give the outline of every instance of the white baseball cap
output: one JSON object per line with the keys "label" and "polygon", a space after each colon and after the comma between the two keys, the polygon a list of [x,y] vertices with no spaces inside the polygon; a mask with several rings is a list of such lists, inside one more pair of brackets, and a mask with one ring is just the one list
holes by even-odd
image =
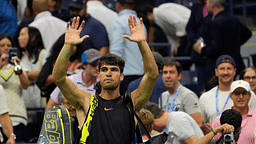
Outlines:
{"label": "white baseball cap", "polygon": [[235,81],[231,84],[230,93],[231,91],[231,93],[235,91],[236,89],[240,87],[245,89],[245,90],[249,92],[251,90],[250,85],[249,83],[243,80],[237,80]]}

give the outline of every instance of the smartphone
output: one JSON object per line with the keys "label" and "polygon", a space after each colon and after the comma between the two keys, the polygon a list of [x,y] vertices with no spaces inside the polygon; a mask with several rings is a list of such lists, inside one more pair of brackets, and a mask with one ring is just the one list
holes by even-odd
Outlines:
{"label": "smartphone", "polygon": [[12,47],[9,49],[9,52],[8,63],[14,64],[11,62],[12,57],[18,56],[17,55],[18,51],[17,47]]}

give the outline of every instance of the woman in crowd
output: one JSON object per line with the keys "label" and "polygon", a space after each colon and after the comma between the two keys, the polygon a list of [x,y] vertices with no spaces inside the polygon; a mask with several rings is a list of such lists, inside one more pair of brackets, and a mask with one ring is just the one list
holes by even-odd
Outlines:
{"label": "woman in crowd", "polygon": [[[27,69],[20,63],[20,59],[16,57],[15,59],[17,63],[21,65],[21,67],[24,71],[15,71],[14,66],[13,64],[8,63],[8,53],[10,48],[15,46],[12,38],[9,34],[3,33],[1,33],[0,36],[0,83],[3,87],[5,91],[7,101],[9,109],[9,114],[12,121],[12,123],[14,127],[14,132],[16,135],[16,141],[24,141],[26,137],[26,133],[24,131],[26,127],[27,123],[27,116],[26,109],[23,98],[21,97],[22,91],[22,89],[25,89],[30,85],[26,72],[24,72]],[[14,62],[13,58],[11,62]],[[5,136],[5,140],[7,139]]]}
{"label": "woman in crowd", "polygon": [[[18,58],[21,59],[21,62],[26,65],[28,78],[30,82],[30,86],[25,90],[22,91],[22,96],[25,101],[26,108],[27,107],[39,107],[43,106],[41,102],[41,95],[40,90],[36,84],[35,83],[43,65],[45,63],[46,51],[44,47],[41,35],[38,29],[33,27],[25,27],[21,29],[18,39],[19,44],[18,51]],[[30,113],[28,113],[29,119],[30,121]]]}
{"label": "woman in crowd", "polygon": [[251,89],[255,94],[256,92],[256,69],[253,67],[249,67],[245,69],[240,73],[240,79],[247,81],[250,85]]}

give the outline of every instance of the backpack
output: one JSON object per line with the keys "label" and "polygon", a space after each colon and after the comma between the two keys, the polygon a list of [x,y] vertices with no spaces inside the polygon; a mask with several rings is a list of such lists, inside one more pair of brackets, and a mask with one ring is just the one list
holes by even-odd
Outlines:
{"label": "backpack", "polygon": [[54,143],[59,144],[72,144],[72,137],[71,122],[71,118],[67,109],[63,106],[56,105],[49,109],[45,112],[43,122],[40,133],[37,143],[40,144],[50,144]]}

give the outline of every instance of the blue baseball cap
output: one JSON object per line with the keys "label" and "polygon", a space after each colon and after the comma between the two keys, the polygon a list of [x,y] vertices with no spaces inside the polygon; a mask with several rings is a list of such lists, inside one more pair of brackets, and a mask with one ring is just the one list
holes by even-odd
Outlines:
{"label": "blue baseball cap", "polygon": [[94,61],[99,59],[100,57],[101,59],[101,55],[99,51],[95,49],[89,49],[85,51],[82,53],[81,59],[82,63],[86,63],[84,62],[90,63],[94,62]]}
{"label": "blue baseball cap", "polygon": [[227,55],[222,55],[217,59],[216,64],[215,68],[216,67],[217,69],[218,65],[219,65],[223,63],[228,63],[232,64],[236,69],[236,64],[234,60],[231,56]]}

